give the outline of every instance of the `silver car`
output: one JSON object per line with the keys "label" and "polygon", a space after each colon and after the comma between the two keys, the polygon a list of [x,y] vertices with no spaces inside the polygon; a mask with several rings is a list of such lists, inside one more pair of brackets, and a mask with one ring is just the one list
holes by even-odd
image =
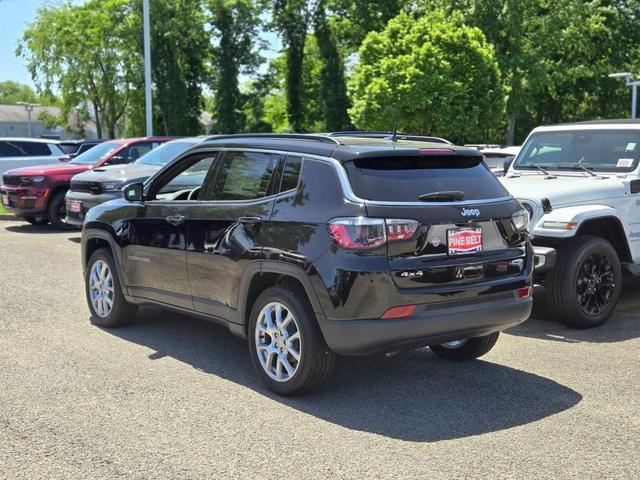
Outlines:
{"label": "silver car", "polygon": [[201,142],[204,138],[184,138],[171,141],[163,144],[142,156],[139,160],[127,165],[116,165],[102,167],[75,175],[71,180],[69,189],[65,197],[67,215],[66,219],[67,223],[79,226],[83,224],[86,213],[89,209],[102,203],[121,197],[121,189],[129,183],[142,182],[154,174],[165,165],[179,156],[193,146]]}
{"label": "silver car", "polygon": [[16,168],[57,163],[61,161],[69,161],[70,157],[64,152],[57,141],[53,140],[26,138],[6,138],[0,138],[0,174]]}

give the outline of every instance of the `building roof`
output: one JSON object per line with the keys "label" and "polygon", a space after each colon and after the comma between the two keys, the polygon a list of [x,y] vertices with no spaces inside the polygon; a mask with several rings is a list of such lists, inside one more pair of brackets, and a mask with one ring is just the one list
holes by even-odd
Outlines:
{"label": "building roof", "polygon": [[[24,105],[0,105],[0,123],[28,123],[28,113],[26,110]],[[60,115],[61,111],[60,107],[50,106],[46,107],[37,105],[31,113],[31,118],[32,122],[37,122],[40,113],[45,112],[55,116]]]}

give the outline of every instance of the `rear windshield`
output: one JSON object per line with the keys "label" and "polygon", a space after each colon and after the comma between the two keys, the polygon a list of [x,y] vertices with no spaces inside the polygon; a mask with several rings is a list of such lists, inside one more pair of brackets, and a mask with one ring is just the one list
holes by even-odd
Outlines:
{"label": "rear windshield", "polygon": [[482,161],[482,157],[442,156],[411,156],[409,157],[392,157],[360,159],[344,164],[354,193],[360,198],[378,201],[419,202],[419,196],[440,192],[463,192],[463,201],[500,198],[509,194]]}

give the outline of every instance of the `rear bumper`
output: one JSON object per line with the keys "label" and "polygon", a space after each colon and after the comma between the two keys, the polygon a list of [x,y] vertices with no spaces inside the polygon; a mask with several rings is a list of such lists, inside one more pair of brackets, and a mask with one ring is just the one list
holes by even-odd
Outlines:
{"label": "rear bumper", "polygon": [[481,336],[505,329],[523,322],[530,316],[532,308],[532,297],[522,299],[516,297],[515,292],[505,292],[499,295],[487,296],[480,300],[464,302],[443,302],[439,305],[433,304],[418,305],[412,317],[400,319],[324,320],[319,322],[325,339],[329,347],[336,353],[346,355],[365,355],[374,353],[398,351],[444,343],[450,341]]}

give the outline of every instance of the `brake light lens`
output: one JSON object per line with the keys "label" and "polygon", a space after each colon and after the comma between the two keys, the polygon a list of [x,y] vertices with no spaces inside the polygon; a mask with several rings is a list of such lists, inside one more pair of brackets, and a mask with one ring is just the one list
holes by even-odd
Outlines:
{"label": "brake light lens", "polygon": [[433,156],[444,155],[452,155],[456,152],[452,149],[442,148],[431,148],[429,149],[419,149],[419,153],[423,155],[429,155]]}
{"label": "brake light lens", "polygon": [[516,291],[516,296],[521,299],[531,297],[533,293],[533,289],[529,286],[530,287],[525,287],[521,288]]}
{"label": "brake light lens", "polygon": [[414,235],[418,226],[418,222],[414,220],[394,219],[383,219],[363,217],[352,217],[348,218],[338,218],[334,219],[329,222],[329,230],[333,238],[340,247],[347,249],[373,249],[382,246],[387,242],[395,241],[410,240]]}

